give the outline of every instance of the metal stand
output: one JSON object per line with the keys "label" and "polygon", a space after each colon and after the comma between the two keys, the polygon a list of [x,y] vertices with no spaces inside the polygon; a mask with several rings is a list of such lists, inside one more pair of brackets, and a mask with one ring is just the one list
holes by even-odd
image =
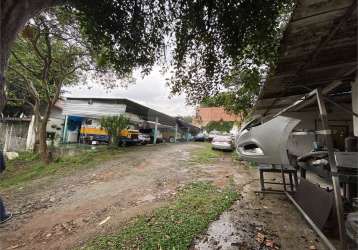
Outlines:
{"label": "metal stand", "polygon": [[[272,117],[276,117],[288,111],[294,107],[296,107],[306,101],[310,98],[317,98],[318,108],[319,106],[320,117],[322,124],[322,131],[319,133],[324,136],[325,141],[327,147],[333,186],[335,203],[338,221],[340,239],[341,243],[341,249],[344,250],[346,249],[346,238],[344,220],[344,215],[342,198],[338,173],[338,171],[334,155],[334,150],[333,146],[331,130],[329,130],[327,112],[324,100],[328,101],[338,107],[344,111],[352,114],[358,117],[358,114],[355,113],[346,109],[330,100],[322,95],[321,90],[315,89],[296,102],[282,110]],[[286,191],[286,194],[289,198],[294,204],[317,233],[330,249],[335,249],[329,241],[308,216],[299,206],[290,195]],[[301,171],[301,177],[305,177],[305,171]]]}
{"label": "metal stand", "polygon": [[346,249],[345,229],[344,222],[344,215],[343,206],[340,187],[338,172],[334,155],[334,151],[332,139],[328,124],[327,113],[325,104],[321,94],[320,90],[316,89],[316,95],[319,108],[322,125],[323,130],[327,132],[322,136],[324,136],[328,152],[330,166],[332,177],[332,182],[334,191],[335,203],[336,207],[340,238],[341,242],[341,246],[342,250]]}
{"label": "metal stand", "polygon": [[[260,179],[261,191],[262,192],[264,193],[269,191],[270,192],[282,192],[282,190],[268,190],[265,188],[265,184],[278,185],[282,185],[285,192],[287,191],[287,186],[289,186],[292,193],[294,189],[298,184],[297,170],[292,168],[285,168],[282,164],[280,167],[276,168],[272,165],[267,165],[269,166],[259,166]],[[272,173],[281,173],[282,181],[283,182],[279,182],[265,181],[264,174],[265,172]],[[289,178],[289,183],[286,183],[286,174],[288,174]]]}

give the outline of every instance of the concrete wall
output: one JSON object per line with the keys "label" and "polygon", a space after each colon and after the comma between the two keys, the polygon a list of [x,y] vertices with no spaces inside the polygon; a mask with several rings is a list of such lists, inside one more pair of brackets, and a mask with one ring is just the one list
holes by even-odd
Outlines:
{"label": "concrete wall", "polygon": [[13,122],[10,121],[6,122],[0,122],[0,144],[1,144],[0,148],[4,148],[4,150],[9,152],[12,151],[24,151],[26,148],[26,141],[29,123],[28,121],[19,121]]}

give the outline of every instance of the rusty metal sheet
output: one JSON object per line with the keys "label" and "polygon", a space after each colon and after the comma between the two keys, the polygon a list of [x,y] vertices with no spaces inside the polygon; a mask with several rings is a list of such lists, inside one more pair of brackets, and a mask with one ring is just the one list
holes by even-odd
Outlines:
{"label": "rusty metal sheet", "polygon": [[328,192],[320,187],[304,179],[301,179],[294,197],[296,201],[317,226],[322,230],[325,226],[334,207],[334,196],[332,192]]}

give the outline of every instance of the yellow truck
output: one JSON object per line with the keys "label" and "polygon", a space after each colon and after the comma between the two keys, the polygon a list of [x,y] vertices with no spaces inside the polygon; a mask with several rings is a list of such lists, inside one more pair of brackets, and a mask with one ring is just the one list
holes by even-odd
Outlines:
{"label": "yellow truck", "polygon": [[[84,143],[93,144],[109,143],[110,137],[105,129],[101,128],[99,122],[95,120],[86,120],[82,125],[80,131],[80,141]],[[129,128],[122,130],[119,135],[119,145],[132,145],[136,144],[140,142],[138,137],[139,135],[139,131],[133,128]]]}

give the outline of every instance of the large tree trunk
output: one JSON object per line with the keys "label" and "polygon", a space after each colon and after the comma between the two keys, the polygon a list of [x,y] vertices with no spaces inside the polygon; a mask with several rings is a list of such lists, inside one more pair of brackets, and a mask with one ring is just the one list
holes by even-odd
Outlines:
{"label": "large tree trunk", "polygon": [[47,130],[47,125],[51,112],[52,105],[50,104],[49,103],[44,112],[44,116],[42,118],[40,115],[40,117],[37,128],[38,142],[38,151],[40,155],[42,161],[46,164],[48,164],[51,160],[47,144],[47,133],[46,128]]}
{"label": "large tree trunk", "polygon": [[39,152],[39,131],[41,120],[41,116],[40,111],[39,102],[36,102],[33,107],[33,111],[35,118],[34,123],[35,141],[33,149],[33,152]]}
{"label": "large tree trunk", "polygon": [[0,113],[2,112],[5,106],[6,101],[5,82],[5,73],[7,66],[8,57],[10,48],[12,44],[15,40],[17,35],[24,26],[29,19],[44,9],[55,5],[60,4],[66,2],[63,0],[1,0],[0,3]]}
{"label": "large tree trunk", "polygon": [[39,131],[39,152],[41,159],[45,164],[49,164],[50,160],[50,158],[47,143],[46,141],[47,137],[46,129],[47,125],[47,120],[44,120],[44,119],[40,122]]}
{"label": "large tree trunk", "polygon": [[0,51],[0,113],[2,112],[4,108],[6,103],[5,84],[5,78],[4,73],[7,66],[7,60],[8,50],[6,50],[2,51],[4,52]]}

